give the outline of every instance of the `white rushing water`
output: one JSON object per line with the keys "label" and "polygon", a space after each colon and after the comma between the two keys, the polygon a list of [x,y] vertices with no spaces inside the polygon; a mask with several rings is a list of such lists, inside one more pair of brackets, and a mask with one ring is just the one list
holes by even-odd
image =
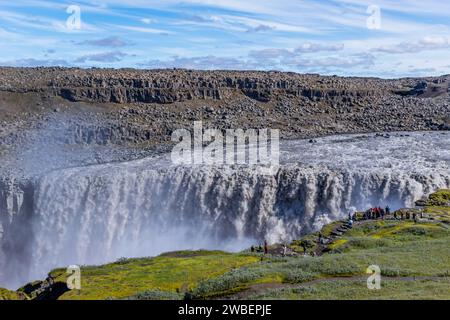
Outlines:
{"label": "white rushing water", "polygon": [[35,278],[42,278],[50,269],[71,264],[94,264],[112,261],[120,257],[149,256],[171,250],[205,248],[210,249],[239,250],[266,239],[270,242],[289,240],[311,230],[316,230],[329,221],[345,216],[349,211],[366,209],[371,206],[388,206],[395,208],[414,205],[414,201],[440,188],[450,187],[450,132],[421,133],[391,134],[390,138],[372,135],[332,136],[318,139],[314,144],[306,140],[281,142],[281,166],[274,176],[261,175],[246,167],[175,166],[170,163],[168,155],[127,162],[66,169],[51,172],[39,178],[28,192],[21,190],[2,190],[0,209],[0,243],[2,247],[0,254],[0,286],[13,286]]}

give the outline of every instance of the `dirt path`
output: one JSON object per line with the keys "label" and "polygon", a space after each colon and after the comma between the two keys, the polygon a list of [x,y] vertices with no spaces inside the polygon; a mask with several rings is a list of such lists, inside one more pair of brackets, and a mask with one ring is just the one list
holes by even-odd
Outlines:
{"label": "dirt path", "polygon": [[[334,277],[315,279],[310,281],[299,283],[294,284],[282,283],[268,283],[256,284],[252,285],[247,289],[243,291],[237,293],[230,296],[223,297],[220,299],[236,299],[234,300],[246,299],[251,296],[257,294],[261,293],[267,290],[274,289],[281,289],[298,288],[310,286],[316,284],[329,282],[342,281],[366,281],[368,276],[352,276],[348,277]],[[385,281],[406,281],[429,280],[438,280],[442,278],[435,276],[419,276],[403,277],[397,276],[399,277],[383,277],[382,280]]]}
{"label": "dirt path", "polygon": [[335,226],[330,233],[331,234],[327,237],[327,242],[323,244],[318,244],[317,248],[315,251],[315,255],[318,256],[322,255],[327,252],[329,251],[329,245],[333,243],[335,241],[343,236],[346,232],[350,230],[354,227],[357,226],[373,221],[374,220],[359,220],[354,222],[352,227],[349,227],[347,222],[343,222],[343,223]]}

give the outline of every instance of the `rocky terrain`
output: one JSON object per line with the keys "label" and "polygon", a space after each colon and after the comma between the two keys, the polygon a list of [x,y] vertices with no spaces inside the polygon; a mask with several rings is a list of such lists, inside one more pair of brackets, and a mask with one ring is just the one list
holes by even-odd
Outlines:
{"label": "rocky terrain", "polygon": [[388,80],[373,78],[349,78],[280,72],[160,70],[48,68],[0,68],[0,152],[6,168],[8,160],[14,162],[15,169],[26,152],[35,154],[52,146],[52,151],[59,150],[60,154],[56,166],[114,161],[140,157],[155,149],[166,150],[172,131],[181,128],[191,128],[194,120],[203,120],[208,127],[221,128],[276,128],[281,130],[281,137],[286,139],[312,137],[341,133],[434,130],[448,130],[450,126],[449,86],[450,76],[417,79],[411,78]]}

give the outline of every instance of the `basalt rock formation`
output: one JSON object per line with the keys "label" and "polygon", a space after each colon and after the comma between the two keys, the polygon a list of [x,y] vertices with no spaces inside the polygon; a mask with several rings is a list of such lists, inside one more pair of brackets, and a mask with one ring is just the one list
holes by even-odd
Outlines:
{"label": "basalt rock formation", "polygon": [[[87,144],[138,144],[170,140],[170,135],[173,129],[191,127],[194,120],[202,120],[216,128],[281,128],[282,138],[296,138],[343,133],[390,131],[445,130],[450,128],[450,115],[449,92],[450,76],[433,77],[416,79],[410,78],[387,80],[375,78],[349,78],[279,72],[162,70],[45,68],[0,68],[0,118],[3,122],[0,131],[0,145],[9,145],[17,142],[28,129],[42,127],[56,116],[52,113],[70,114],[63,125],[68,130],[64,138],[71,142]],[[79,117],[74,120],[75,111]]]}

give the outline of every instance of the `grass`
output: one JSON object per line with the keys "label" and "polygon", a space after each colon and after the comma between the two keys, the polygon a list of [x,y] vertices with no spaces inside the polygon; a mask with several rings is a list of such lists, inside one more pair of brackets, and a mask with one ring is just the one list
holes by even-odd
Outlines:
{"label": "grass", "polygon": [[253,295],[248,297],[250,299],[264,300],[265,299],[288,299],[301,300],[312,299],[319,300],[323,299],[352,300],[375,300],[379,299],[390,300],[400,300],[449,299],[450,278],[437,280],[417,280],[413,281],[387,280],[383,281],[382,277],[380,290],[372,290],[368,289],[365,280],[339,280],[319,283],[291,288],[272,289],[265,292]]}
{"label": "grass", "polygon": [[[208,279],[199,284],[198,289],[193,291],[193,297],[203,299],[232,295],[237,292],[245,290],[259,284],[293,284],[339,277],[367,276],[365,272],[368,266],[375,264],[380,266],[383,277],[391,277],[430,276],[444,278],[450,276],[450,231],[447,226],[439,222],[429,222],[415,223],[411,221],[378,221],[369,221],[369,222],[356,226],[331,245],[332,251],[338,248],[340,253],[328,254],[318,257],[289,257],[283,258],[267,257],[264,261],[235,270],[217,278]],[[417,282],[416,287],[424,286],[429,298],[434,297],[433,293],[428,291],[441,286],[438,282],[435,286],[427,286],[423,283]],[[374,298],[390,297],[385,290],[382,296],[379,292]],[[357,291],[355,298],[365,298],[363,292]],[[440,294],[450,299],[450,291],[445,293]],[[403,286],[401,282],[396,288],[402,290]],[[294,242],[299,243],[306,239],[302,238]],[[315,298],[322,298],[320,291]],[[307,239],[313,241],[312,237],[308,234]],[[269,295],[267,297],[277,298]]]}
{"label": "grass", "polygon": [[0,288],[0,300],[19,300],[19,296],[17,292],[8,290],[3,288]]}
{"label": "grass", "polygon": [[[81,268],[81,284],[82,288],[79,292],[75,290],[64,293],[60,299],[100,299],[113,298],[117,299],[129,297],[151,291],[165,292],[175,294],[191,289],[197,283],[205,279],[219,276],[229,270],[245,266],[256,262],[259,257],[241,254],[232,254],[216,251],[209,252],[203,251],[184,251],[186,252],[171,253],[152,258],[128,259],[100,266],[87,266]],[[55,270],[51,273],[60,281],[65,281],[65,275],[64,270]]]}
{"label": "grass", "polygon": [[340,247],[349,241],[346,239],[339,239],[335,241],[329,245],[329,248],[332,250],[334,250]]}
{"label": "grass", "polygon": [[450,207],[448,206],[428,206],[424,209],[424,213],[431,216],[434,220],[441,221],[445,223],[450,224]]}

